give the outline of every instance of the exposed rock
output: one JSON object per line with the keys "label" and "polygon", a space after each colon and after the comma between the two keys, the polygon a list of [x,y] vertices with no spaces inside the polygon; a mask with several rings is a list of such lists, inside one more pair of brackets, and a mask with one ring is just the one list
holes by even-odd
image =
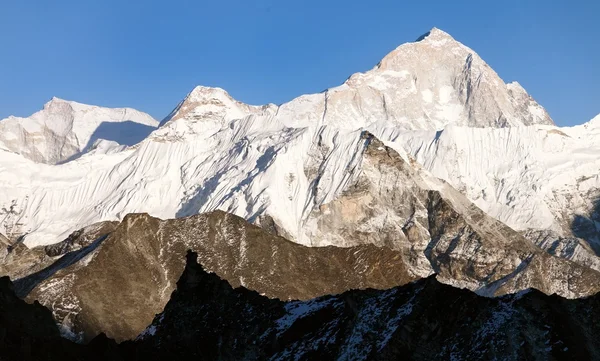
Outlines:
{"label": "exposed rock", "polygon": [[420,131],[401,131],[393,128],[374,131],[377,136],[391,146],[405,150],[436,177],[443,179],[466,196],[482,210],[517,231],[550,231],[563,239],[578,238],[591,247],[596,256],[600,256],[600,176],[598,171],[600,164],[600,122],[592,120],[579,126],[561,128],[538,125],[504,128],[473,128],[449,126],[442,130]]}
{"label": "exposed rock", "polygon": [[317,244],[324,241],[347,246],[369,243],[399,250],[410,271],[417,277],[425,277],[434,272],[445,283],[468,288],[486,295],[499,295],[529,288],[535,288],[547,294],[557,293],[565,297],[578,297],[596,293],[600,290],[600,273],[584,264],[579,264],[551,256],[515,231],[487,215],[446,183],[433,178],[409,157],[405,158],[370,134],[364,132],[365,146],[363,159],[342,194],[332,201],[311,212],[307,224],[317,224],[307,228],[317,230],[309,237]]}
{"label": "exposed rock", "polygon": [[85,227],[72,233],[71,235],[61,242],[46,246],[43,247],[45,253],[51,257],[55,257],[63,255],[67,253],[79,250],[88,246],[101,236],[107,235],[115,230],[119,222],[100,222],[93,225]]}
{"label": "exposed rock", "polygon": [[600,257],[597,256],[593,248],[584,239],[573,237],[563,237],[552,231],[529,230],[524,232],[524,236],[535,244],[549,253],[558,257],[564,258],[600,272]]}
{"label": "exposed rock", "polygon": [[265,297],[243,287],[234,288],[214,273],[208,273],[197,262],[198,254],[188,251],[185,268],[166,307],[137,339],[119,344],[102,333],[85,346],[75,344],[59,337],[49,311],[38,304],[29,306],[15,296],[6,277],[0,279],[0,355],[1,359],[38,360],[163,360],[167,359],[188,360],[289,360],[396,360],[401,359],[422,360],[442,359],[465,360],[523,360],[593,360],[600,358],[600,323],[596,322],[600,311],[600,295],[574,300],[545,295],[534,290],[497,298],[487,298],[437,282],[433,276],[407,285],[386,290],[352,290],[336,296],[327,296],[305,301],[282,301]]}
{"label": "exposed rock", "polygon": [[24,278],[31,280],[35,278],[40,278],[38,272],[43,274],[45,269],[57,261],[57,257],[73,252],[90,245],[95,240],[101,236],[106,235],[113,231],[118,223],[116,222],[99,222],[99,223],[85,227],[74,232],[63,241],[46,247],[27,248],[24,244],[18,241],[14,242],[7,241],[4,245],[0,243],[0,275],[4,275],[20,281],[19,283],[23,283]]}
{"label": "exposed rock", "polygon": [[[285,299],[306,299],[326,294],[333,294],[356,288],[390,288],[436,272],[441,281],[461,287],[467,287],[486,295],[500,295],[534,287],[548,294],[557,293],[568,296],[594,294],[600,290],[600,274],[595,271],[550,255],[507,227],[488,217],[475,207],[456,212],[457,200],[444,199],[438,191],[424,190],[414,186],[402,197],[384,192],[389,200],[400,199],[403,203],[381,203],[380,209],[394,209],[401,218],[404,205],[412,205],[412,218],[394,224],[408,224],[397,232],[373,230],[366,233],[356,232],[361,226],[359,211],[367,206],[354,194],[355,207],[345,206],[344,202],[350,195],[340,196],[339,208],[350,214],[349,218],[337,217],[335,205],[328,209],[325,223],[347,229],[348,248],[329,247],[305,247],[271,234],[235,216],[219,211],[180,219],[162,220],[143,214],[128,215],[112,234],[73,254],[67,254],[53,265],[57,272],[48,278],[37,280],[28,300],[36,299],[51,308],[56,318],[72,338],[87,341],[102,331],[120,341],[136,336],[165,305],[183,267],[181,257],[187,249],[196,250],[206,267],[236,286],[244,286],[270,297]],[[364,135],[369,142],[366,149],[367,159],[378,159],[377,163],[394,179],[404,176],[418,177],[393,150],[385,147],[369,135]],[[382,242],[364,242],[360,237],[376,237]],[[18,281],[21,291],[26,283],[25,279]],[[344,222],[354,222],[352,228]],[[399,193],[403,188],[393,188]]]}
{"label": "exposed rock", "polygon": [[88,340],[102,332],[115,339],[122,340],[134,337],[145,328],[166,303],[184,266],[182,255],[190,248],[198,252],[201,260],[207,267],[236,286],[245,286],[268,296],[286,299],[306,299],[326,294],[339,293],[352,288],[388,288],[416,279],[408,270],[400,254],[389,249],[366,245],[349,248],[326,247],[320,248],[304,247],[268,233],[236,216],[217,211],[211,213],[178,219],[162,220],[143,214],[131,214],[105,239],[99,239],[93,249],[82,258],[60,268],[54,275],[39,283],[28,296],[28,300],[38,300],[52,310],[57,320],[77,339]]}
{"label": "exposed rock", "polygon": [[[516,232],[485,214],[449,185],[432,177],[410,158],[405,158],[365,131],[353,146],[357,152],[340,181],[344,187],[337,197],[321,194],[320,177],[311,184],[314,204],[307,204],[305,209],[309,210],[304,227],[313,246],[340,245],[356,249],[324,248],[306,248],[277,237],[222,212],[164,221],[145,215],[129,215],[106,240],[101,240],[83,253],[72,254],[52,267],[55,276],[33,283],[19,282],[21,294],[35,287],[28,299],[37,299],[52,308],[57,320],[78,337],[88,340],[102,330],[118,341],[135,336],[165,304],[182,267],[181,254],[188,248],[198,251],[204,264],[234,285],[242,285],[272,297],[305,299],[325,294],[338,293],[353,288],[373,287],[382,288],[403,284],[410,280],[438,273],[441,281],[460,287],[466,287],[485,295],[500,295],[534,287],[548,294],[557,293],[566,297],[580,297],[600,291],[600,273],[580,264],[552,256]],[[275,233],[280,233],[276,220],[263,217],[259,222]]]}
{"label": "exposed rock", "polygon": [[24,277],[43,268],[48,264],[52,262],[52,259],[44,252],[42,248],[30,249],[21,243],[12,243],[7,246],[0,245],[0,275],[8,276],[14,279]]}
{"label": "exposed rock", "polygon": [[[180,217],[218,209],[235,214],[253,222],[262,216],[270,216],[291,241],[308,244],[304,226],[310,207],[328,203],[344,189],[346,176],[356,156],[355,140],[363,128],[378,136],[389,133],[402,134],[408,130],[435,131],[451,126],[520,128],[524,125],[538,124],[551,125],[552,121],[546,112],[516,83],[507,84],[472,50],[439,29],[433,29],[417,41],[401,45],[386,56],[372,70],[352,75],[341,85],[317,94],[304,95],[281,105],[250,106],[235,100],[223,89],[199,86],[193,89],[162,123],[161,127],[135,146],[112,154],[93,154],[57,167],[24,163],[22,157],[1,150],[0,167],[5,167],[11,176],[1,180],[0,206],[14,200],[23,208],[23,227],[32,231],[25,235],[24,242],[31,247],[59,242],[76,229],[102,220],[120,220],[125,214],[145,212],[161,218]],[[69,108],[75,105],[54,100],[49,108]],[[318,182],[320,195],[316,196],[311,186]],[[27,195],[38,201],[26,203]],[[62,110],[57,114],[71,114]]]}
{"label": "exposed rock", "polygon": [[25,360],[29,361],[38,360],[74,360],[77,356],[82,357],[81,347],[62,338],[49,310],[38,303],[28,304],[15,295],[13,285],[8,277],[0,277],[0,360]]}
{"label": "exposed rock", "polygon": [[432,277],[404,286],[382,291],[371,290],[349,291],[337,296],[327,296],[308,301],[283,302],[265,298],[244,288],[234,289],[216,275],[207,273],[196,262],[196,255],[188,253],[188,263],[175,291],[165,309],[134,343],[122,345],[127,353],[143,359],[163,359],[169,357],[199,358],[209,360],[262,359],[281,360],[392,360],[409,358],[413,360],[452,359],[460,360],[593,359],[599,358],[600,325],[593,316],[600,312],[600,299],[598,295],[586,299],[568,300],[534,291],[496,298],[486,298],[439,283]]}

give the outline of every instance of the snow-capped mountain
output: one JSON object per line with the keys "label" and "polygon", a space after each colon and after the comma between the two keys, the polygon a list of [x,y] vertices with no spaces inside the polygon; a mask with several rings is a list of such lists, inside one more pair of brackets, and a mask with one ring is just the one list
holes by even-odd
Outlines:
{"label": "snow-capped mountain", "polygon": [[[58,243],[73,231],[100,221],[120,220],[130,213],[145,212],[164,219],[222,210],[273,229],[278,234],[300,244],[312,246],[352,246],[368,243],[400,250],[409,261],[411,274],[423,277],[435,272],[446,282],[488,294],[511,292],[532,286],[532,280],[548,279],[541,287],[546,292],[575,297],[595,292],[595,283],[575,286],[569,275],[575,270],[599,270],[598,255],[575,240],[575,251],[558,252],[551,242],[539,241],[552,256],[476,207],[473,201],[499,220],[521,219],[532,227],[557,232],[558,236],[569,236],[546,220],[555,214],[542,213],[537,223],[530,222],[539,206],[541,193],[525,191],[521,206],[503,205],[504,198],[487,196],[491,204],[479,202],[478,193],[459,184],[445,173],[465,177],[472,188],[498,174],[514,172],[510,162],[531,159],[532,147],[552,147],[559,143],[546,143],[536,129],[545,129],[548,139],[562,135],[545,111],[516,83],[507,84],[474,52],[439,29],[434,29],[415,42],[399,46],[370,71],[353,75],[343,84],[319,94],[305,95],[281,105],[250,106],[235,100],[221,88],[196,87],[148,137],[135,146],[106,152],[91,152],[64,164],[50,165],[33,162],[16,153],[0,150],[0,200],[2,223],[10,239],[21,238],[28,247]],[[432,138],[437,142],[453,130],[473,143],[459,145],[466,151],[455,153],[443,147],[430,152],[420,151]],[[505,178],[501,189],[509,200],[523,186],[521,178]],[[455,162],[431,166],[437,159],[456,158],[479,177],[454,172],[460,168]],[[534,189],[548,189],[547,178],[539,177],[525,186]],[[485,168],[476,162],[488,162],[493,172],[477,174]],[[556,170],[547,177],[558,177],[560,156],[555,156]],[[535,133],[542,139],[519,145]],[[490,144],[488,158],[476,152]],[[523,164],[523,170],[535,169],[536,162]],[[577,160],[595,162],[594,153]],[[521,152],[513,160],[503,151]],[[451,185],[429,174],[428,169]],[[595,141],[581,138],[592,147]]]}
{"label": "snow-capped mountain", "polygon": [[132,145],[137,143],[158,126],[158,122],[147,114],[130,108],[105,108],[86,105],[71,101],[67,101],[54,97],[39,111],[27,118],[9,117],[0,121],[0,148],[19,154],[33,161],[53,164],[67,160],[93,147],[97,147],[105,152],[121,145]]}
{"label": "snow-capped mountain", "polygon": [[234,100],[222,89],[201,87],[195,88],[162,124],[180,119],[228,122],[251,114],[271,116],[287,127],[331,126],[341,129],[355,129],[369,127],[393,126],[403,129],[440,129],[449,124],[476,127],[499,127],[535,124],[554,124],[547,112],[531,98],[517,82],[506,84],[474,51],[453,39],[450,35],[438,29],[434,28],[415,42],[403,44],[390,53],[369,72],[352,74],[342,85],[317,94],[304,95],[280,106],[271,104],[260,107],[247,105]]}
{"label": "snow-capped mountain", "polygon": [[[353,165],[361,127],[377,135],[383,129],[438,129],[448,123],[483,127],[537,123],[552,124],[550,117],[519,87],[506,85],[491,68],[471,50],[440,30],[433,30],[416,42],[402,45],[388,55],[372,71],[354,74],[342,85],[319,94],[301,96],[283,105],[250,106],[234,100],[223,89],[196,87],[163,122],[161,127],[136,147],[114,154],[85,157],[56,167],[30,163],[13,154],[1,154],[0,166],[9,177],[4,177],[0,198],[6,206],[16,201],[15,212],[2,223],[19,223],[26,234],[25,241],[30,246],[58,242],[74,230],[101,220],[115,220],[128,213],[146,211],[163,219],[221,208],[251,220],[266,212],[273,215],[291,238],[303,243],[308,242],[302,230],[306,215],[312,207],[329,202],[342,191],[349,178],[348,167]],[[55,101],[45,108],[72,108],[73,104]],[[44,158],[57,159],[57,148]],[[312,189],[314,180],[319,175],[318,189]],[[490,114],[482,114],[480,109],[487,109]],[[59,123],[58,116],[48,118]]]}

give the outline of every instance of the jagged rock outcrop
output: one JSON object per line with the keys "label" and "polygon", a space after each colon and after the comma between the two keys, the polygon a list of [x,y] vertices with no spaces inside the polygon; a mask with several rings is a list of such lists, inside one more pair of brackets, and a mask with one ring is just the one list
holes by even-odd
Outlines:
{"label": "jagged rock outcrop", "polygon": [[586,240],[575,237],[563,237],[552,231],[529,230],[524,233],[524,237],[530,240],[539,247],[545,250],[549,253],[555,256],[571,260],[584,266],[600,272],[600,258]]}
{"label": "jagged rock outcrop", "polygon": [[[143,214],[131,214],[107,237],[96,240],[85,254],[86,248],[73,255],[67,254],[48,269],[59,268],[55,273],[42,280],[34,276],[35,287],[27,297],[28,301],[38,300],[49,308],[70,337],[87,341],[101,332],[120,341],[134,337],[148,325],[154,315],[163,309],[184,267],[183,256],[188,248],[197,251],[207,268],[215,272],[235,286],[246,286],[267,296],[285,299],[307,299],[326,294],[339,293],[351,288],[388,288],[414,280],[415,276],[409,272],[400,253],[389,249],[368,245],[346,248],[329,247],[317,248],[304,247],[273,235],[233,215],[217,211],[179,219],[162,220]],[[32,276],[16,281],[19,290],[32,283]]]}
{"label": "jagged rock outcrop", "polygon": [[83,360],[96,361],[122,361],[126,360],[121,354],[115,341],[108,339],[102,334],[97,337],[89,344],[84,346],[73,342],[60,336],[60,332],[49,310],[37,302],[29,304],[17,297],[14,291],[14,286],[8,277],[0,277],[0,361],[36,361],[40,360],[55,361],[79,361]]}
{"label": "jagged rock outcrop", "polygon": [[368,243],[400,250],[411,272],[422,278],[435,272],[443,282],[467,288],[488,295],[497,295],[516,292],[528,288],[535,288],[549,294],[556,293],[566,297],[575,297],[597,293],[600,288],[600,272],[589,267],[595,265],[581,258],[579,264],[558,257],[566,255],[555,252],[553,257],[510,228],[488,216],[446,183],[432,177],[409,158],[405,158],[366,131],[362,136],[365,142],[363,156],[355,174],[347,183],[344,191],[333,201],[313,210],[308,218],[307,228],[316,230],[309,238],[318,245],[323,239],[332,244],[352,245]]}
{"label": "jagged rock outcrop", "polygon": [[337,296],[328,296],[308,301],[283,302],[266,298],[244,288],[233,288],[218,276],[206,273],[196,262],[194,253],[189,253],[186,268],[170,301],[161,313],[135,343],[123,346],[131,354],[143,359],[159,359],[167,357],[200,358],[210,360],[259,359],[282,360],[292,359],[349,360],[390,360],[403,359],[420,360],[443,359],[467,360],[576,359],[595,359],[600,357],[598,349],[600,325],[592,317],[600,311],[599,295],[585,299],[567,300],[533,291],[497,298],[486,298],[438,283],[433,276],[405,286],[382,291],[371,290],[349,291]]}
{"label": "jagged rock outcrop", "polygon": [[[600,151],[600,127],[598,121],[593,120],[582,125],[571,127],[553,127],[542,125],[496,129],[449,126],[440,131],[403,132],[392,129],[375,133],[380,139],[394,143],[394,147],[402,147],[432,174],[448,182],[484,211],[514,229],[522,232],[535,231],[550,231],[555,235],[554,240],[578,238],[590,247],[596,257],[600,256],[600,234],[597,223],[599,219],[600,179],[598,173],[600,158],[596,156]],[[567,241],[561,248],[570,247]]]}
{"label": "jagged rock outcrop", "polygon": [[76,354],[80,347],[62,338],[49,310],[38,303],[28,304],[15,295],[12,282],[6,277],[0,277],[0,360],[6,361],[19,360],[60,360],[64,355]]}
{"label": "jagged rock outcrop", "polygon": [[57,268],[56,265],[52,266],[58,259],[67,254],[76,254],[79,250],[88,246],[95,240],[102,236],[109,234],[116,228],[117,222],[99,222],[99,223],[85,227],[74,232],[61,242],[44,247],[39,247],[31,249],[27,248],[24,244],[18,241],[10,241],[6,238],[6,242],[0,243],[0,275],[8,276],[12,279],[19,279],[19,284],[28,283],[34,283],[38,280],[47,278],[51,274],[52,270]]}
{"label": "jagged rock outcrop", "polygon": [[310,360],[429,360],[433,359],[478,360],[500,359],[505,360],[591,360],[599,358],[600,324],[596,320],[600,310],[600,296],[571,300],[546,295],[534,290],[497,298],[485,298],[468,291],[441,284],[433,276],[407,285],[386,290],[351,290],[335,296],[327,296],[305,301],[282,301],[265,297],[243,287],[234,288],[214,273],[208,273],[197,262],[198,254],[188,251],[186,265],[168,304],[138,338],[118,345],[102,333],[87,345],[78,345],[59,337],[49,311],[38,305],[29,305],[15,296],[6,277],[0,279],[0,330],[9,325],[11,332],[0,332],[0,359],[93,360],[240,360]]}
{"label": "jagged rock outcrop", "polygon": [[[302,96],[282,105],[249,106],[234,100],[223,89],[200,87],[193,90],[156,131],[135,146],[121,149],[97,144],[96,152],[61,165],[35,164],[21,155],[37,159],[37,149],[15,152],[0,148],[0,168],[8,176],[0,178],[1,226],[20,229],[14,232],[22,241],[18,272],[16,291],[51,307],[65,334],[88,340],[102,330],[119,341],[134,336],[166,302],[182,267],[181,254],[188,247],[199,252],[202,263],[235,286],[242,285],[275,298],[306,298],[363,287],[390,287],[436,273],[441,281],[489,295],[500,295],[531,288],[568,297],[581,297],[599,292],[600,278],[592,255],[568,251],[566,240],[557,247],[531,237],[539,246],[480,210],[468,184],[444,183],[427,172],[432,167],[417,154],[444,154],[443,140],[450,132],[510,134],[489,143],[514,144],[511,135],[530,129],[547,129],[547,138],[564,137],[545,112],[515,83],[506,85],[475,53],[436,28],[419,41],[398,47],[369,72],[353,75],[342,85],[319,94]],[[510,206],[484,209],[505,222],[517,218],[541,229],[548,218],[544,209],[534,217],[539,202],[523,196],[523,204],[516,201],[522,193],[509,191],[510,187],[539,187],[541,177],[534,182],[520,182],[532,174],[525,172],[484,189],[507,199]],[[123,220],[117,229],[79,244],[72,240],[53,246],[75,230],[101,220]],[[61,126],[60,137],[41,131],[67,153],[46,152],[51,159],[63,159],[76,143],[69,130],[71,122],[52,121]],[[595,234],[594,212],[576,228],[583,234]],[[435,150],[426,143],[402,141],[402,135],[435,137]],[[47,108],[64,115],[74,106],[55,100]],[[576,182],[587,195],[593,195],[594,181],[586,178]],[[480,142],[460,156],[477,157],[489,137]],[[494,163],[505,148],[491,146],[486,161]],[[262,230],[216,210],[226,211],[266,228]],[[456,159],[442,168],[461,169]],[[163,221],[137,212],[178,220]],[[485,171],[477,181],[493,181]],[[481,199],[491,199],[493,195],[482,192]],[[34,246],[48,246],[43,253]],[[566,143],[547,142],[545,147]],[[471,201],[450,185],[469,195]],[[517,141],[517,148],[530,149]],[[566,198],[567,190],[556,196]]]}

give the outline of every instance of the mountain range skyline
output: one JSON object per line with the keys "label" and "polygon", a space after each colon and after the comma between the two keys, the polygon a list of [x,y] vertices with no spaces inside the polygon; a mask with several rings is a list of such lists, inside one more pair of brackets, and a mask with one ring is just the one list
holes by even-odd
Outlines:
{"label": "mountain range skyline", "polygon": [[[575,7],[564,3],[541,4],[533,1],[481,6],[476,2],[411,4],[380,2],[377,6],[333,1],[326,4],[307,3],[302,6],[265,1],[251,4],[233,2],[228,5],[176,2],[168,6],[149,1],[140,6],[109,1],[99,4],[79,4],[69,0],[58,0],[50,5],[37,1],[23,3],[9,2],[0,5],[0,12],[10,15],[0,25],[4,55],[0,60],[0,119],[11,115],[27,117],[53,96],[85,103],[111,107],[132,107],[148,113],[158,120],[162,119],[181,97],[198,85],[222,87],[237,99],[249,104],[282,103],[304,93],[314,93],[343,82],[352,72],[369,70],[384,55],[401,43],[414,40],[433,26],[439,27],[477,50],[506,82],[517,81],[543,106],[560,126],[581,124],[597,115],[598,49],[594,45],[599,35],[595,26],[582,30],[580,25],[593,22],[593,14],[599,13],[598,4],[588,2]],[[138,21],[136,27],[131,26],[133,17]]]}

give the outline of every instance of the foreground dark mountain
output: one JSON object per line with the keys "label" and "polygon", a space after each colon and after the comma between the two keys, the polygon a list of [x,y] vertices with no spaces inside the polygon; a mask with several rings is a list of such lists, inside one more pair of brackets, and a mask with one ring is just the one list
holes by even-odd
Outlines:
{"label": "foreground dark mountain", "polygon": [[235,289],[215,274],[205,272],[197,262],[197,254],[189,251],[185,269],[166,308],[137,340],[118,344],[101,335],[85,346],[75,344],[60,338],[48,310],[37,304],[29,306],[15,296],[7,277],[0,279],[0,360],[41,359],[79,360],[88,359],[121,360],[241,360],[290,360],[426,360],[441,359],[464,360],[563,360],[592,360],[600,358],[600,295],[574,300],[569,300],[532,291],[498,298],[485,298],[468,291],[441,284],[431,277],[403,286],[381,291],[375,290],[349,291],[337,296],[327,296],[307,301],[285,302],[265,297],[241,287]]}
{"label": "foreground dark mountain", "polygon": [[296,244],[248,223],[244,219],[219,211],[179,219],[163,220],[144,214],[129,214],[115,229],[103,228],[113,232],[102,236],[78,250],[69,252],[45,269],[15,281],[16,290],[30,302],[37,300],[51,309],[64,331],[72,337],[87,341],[102,332],[120,341],[136,337],[152,320],[155,314],[163,310],[185,265],[183,258],[188,248],[198,252],[201,263],[234,286],[244,286],[268,296],[283,299],[308,299],[327,294],[341,293],[349,289],[370,288],[386,289],[409,282],[417,278],[409,274],[401,253],[387,248],[367,245],[346,248],[332,247],[311,248]]}

